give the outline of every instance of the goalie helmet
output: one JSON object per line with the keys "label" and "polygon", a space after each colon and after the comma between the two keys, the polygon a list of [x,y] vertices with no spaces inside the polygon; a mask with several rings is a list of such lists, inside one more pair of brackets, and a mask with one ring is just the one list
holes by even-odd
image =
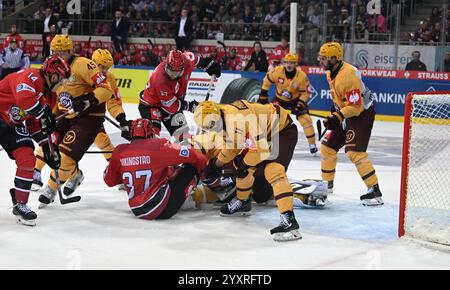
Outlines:
{"label": "goalie helmet", "polygon": [[137,138],[146,139],[153,138],[154,136],[154,132],[152,124],[151,124],[150,120],[146,119],[140,119],[142,118],[132,121],[131,129],[130,132],[132,139],[139,139]]}

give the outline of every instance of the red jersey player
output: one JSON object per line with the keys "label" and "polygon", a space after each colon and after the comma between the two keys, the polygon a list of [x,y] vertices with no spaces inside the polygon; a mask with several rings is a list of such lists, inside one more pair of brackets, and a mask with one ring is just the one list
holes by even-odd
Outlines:
{"label": "red jersey player", "polygon": [[[189,194],[197,184],[200,175],[206,166],[207,160],[205,156],[188,147],[174,144],[163,138],[153,138],[153,127],[150,121],[146,119],[138,119],[132,122],[131,131],[132,140],[130,144],[121,144],[114,149],[110,163],[104,172],[104,181],[110,187],[124,183],[129,197],[129,206],[136,217],[144,219],[167,219],[176,214],[183,204]],[[171,166],[182,165],[176,169],[177,174],[169,178]]]}
{"label": "red jersey player", "polygon": [[63,79],[70,76],[70,68],[64,60],[56,56],[51,56],[44,61],[41,69],[26,69],[9,75],[0,82],[0,144],[8,154],[10,158],[16,162],[17,168],[14,183],[15,187],[10,192],[14,205],[13,214],[17,217],[19,222],[26,225],[35,225],[36,215],[27,205],[29,194],[33,179],[33,170],[36,160],[34,153],[33,139],[43,148],[45,161],[53,168],[58,168],[60,164],[59,152],[56,150],[54,155],[50,153],[50,149],[47,142],[48,136],[54,132],[56,123],[50,107],[57,100],[52,100],[51,90]]}
{"label": "red jersey player", "polygon": [[195,100],[190,102],[185,101],[184,97],[186,93],[189,79],[194,68],[199,68],[204,70],[211,76],[220,77],[221,71],[220,65],[215,61],[207,57],[204,58],[191,52],[183,52],[176,50],[171,50],[164,62],[160,63],[152,74],[145,89],[141,94],[140,99],[139,110],[142,117],[150,120],[156,129],[158,135],[161,128],[161,121],[165,126],[170,134],[176,136],[181,140],[183,135],[189,130],[183,111],[188,111],[193,112],[195,108],[198,104]]}

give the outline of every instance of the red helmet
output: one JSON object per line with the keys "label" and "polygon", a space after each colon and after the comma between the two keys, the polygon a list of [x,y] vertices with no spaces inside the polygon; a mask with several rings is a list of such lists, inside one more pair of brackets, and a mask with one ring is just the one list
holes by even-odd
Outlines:
{"label": "red helmet", "polygon": [[133,139],[138,138],[145,138],[143,139],[153,138],[154,134],[153,126],[152,125],[150,121],[151,120],[139,118],[133,121],[132,122],[131,128],[130,132]]}
{"label": "red helmet", "polygon": [[168,55],[165,61],[165,71],[170,77],[174,79],[178,78],[182,76],[184,71],[184,57],[182,52],[178,50],[171,50]]}
{"label": "red helmet", "polygon": [[71,74],[69,65],[68,65],[66,61],[60,57],[56,55],[52,55],[48,57],[47,57],[42,65],[42,70],[46,75],[50,76],[54,74],[58,75],[62,78],[69,78]]}

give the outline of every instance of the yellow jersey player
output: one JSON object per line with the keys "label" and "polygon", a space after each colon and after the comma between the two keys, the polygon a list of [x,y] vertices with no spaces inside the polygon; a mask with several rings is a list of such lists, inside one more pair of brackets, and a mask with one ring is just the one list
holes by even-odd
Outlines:
{"label": "yellow jersey player", "polygon": [[251,202],[250,198],[255,178],[254,174],[257,167],[264,165],[263,174],[273,190],[274,197],[281,216],[281,224],[271,230],[271,234],[275,240],[280,241],[300,239],[299,226],[295,218],[293,210],[293,193],[283,165],[289,162],[292,158],[297,141],[298,135],[297,129],[287,111],[277,105],[264,105],[240,100],[228,105],[219,105],[210,101],[202,102],[194,112],[194,121],[204,130],[214,132],[224,139],[223,146],[217,156],[210,159],[205,170],[206,178],[218,176],[222,173],[225,164],[232,162],[233,166],[233,172],[236,177],[236,197],[220,208],[220,216],[249,216],[251,209]]}
{"label": "yellow jersey player", "polygon": [[318,150],[314,140],[316,140],[314,128],[312,120],[309,114],[308,106],[307,104],[310,97],[309,80],[306,74],[301,69],[297,67],[297,55],[290,53],[283,58],[283,65],[274,68],[274,69],[267,73],[264,79],[258,102],[262,104],[268,104],[268,92],[271,86],[275,83],[276,89],[275,99],[271,102],[278,104],[285,109],[291,111],[297,118],[303,129],[308,142],[311,154],[315,155]]}
{"label": "yellow jersey player", "polygon": [[[98,66],[91,60],[84,57],[77,56],[72,53],[73,46],[72,41],[68,35],[56,35],[53,39],[50,45],[52,53],[60,56],[65,59],[69,63],[71,70],[71,77],[57,89],[58,101],[58,108],[62,111],[73,109],[75,113],[65,117],[70,120],[69,125],[59,146],[61,154],[61,166],[59,170],[59,178],[62,185],[68,180],[72,180],[74,184],[78,184],[77,178],[82,175],[78,173],[77,164],[94,141],[97,135],[102,130],[106,106],[106,102],[114,97],[114,92],[106,78],[99,70]],[[39,198],[42,207],[54,201],[58,187],[55,176],[55,172],[53,171],[48,182]]]}
{"label": "yellow jersey player", "polygon": [[[92,55],[91,59],[96,63],[100,71],[106,78],[108,82],[114,91],[114,98],[107,101],[106,106],[110,115],[118,121],[123,129],[122,135],[125,139],[129,139],[128,132],[130,122],[126,120],[126,115],[123,109],[119,90],[118,89],[114,74],[109,70],[113,65],[113,58],[109,51],[105,49],[97,49]],[[106,133],[103,126],[95,139],[94,144],[101,150],[107,152],[103,154],[105,159],[109,162],[112,154],[110,153],[115,149],[109,137]],[[34,171],[33,184],[32,190],[35,191],[39,190],[42,185],[41,176],[41,172],[45,165],[45,163],[42,150],[38,150],[37,159]],[[76,178],[68,180],[64,189],[65,194],[69,195],[79,186],[84,179],[83,172],[79,168]],[[68,120],[63,120],[59,122],[58,131],[66,132],[67,130],[61,127],[66,126]]]}
{"label": "yellow jersey player", "polygon": [[363,82],[360,73],[357,68],[343,61],[343,48],[338,42],[330,42],[325,44],[320,48],[319,59],[321,66],[325,69],[328,82],[330,86],[331,94],[334,105],[332,109],[332,113],[324,122],[327,131],[321,145],[322,161],[322,179],[328,181],[330,191],[333,189],[338,150],[345,146],[346,155],[355,165],[359,174],[368,188],[368,192],[360,197],[363,205],[382,205],[383,201],[374,167],[368,157],[367,149],[370,138],[375,116],[374,105],[372,95]]}

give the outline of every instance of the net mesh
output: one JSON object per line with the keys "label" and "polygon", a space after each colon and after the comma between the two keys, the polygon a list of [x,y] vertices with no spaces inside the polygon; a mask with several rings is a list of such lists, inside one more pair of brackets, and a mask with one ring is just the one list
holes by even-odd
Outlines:
{"label": "net mesh", "polygon": [[412,100],[411,123],[409,149],[409,157],[406,201],[404,229],[406,234],[416,238],[447,245],[450,245],[450,94],[437,94],[435,95],[414,95]]}

